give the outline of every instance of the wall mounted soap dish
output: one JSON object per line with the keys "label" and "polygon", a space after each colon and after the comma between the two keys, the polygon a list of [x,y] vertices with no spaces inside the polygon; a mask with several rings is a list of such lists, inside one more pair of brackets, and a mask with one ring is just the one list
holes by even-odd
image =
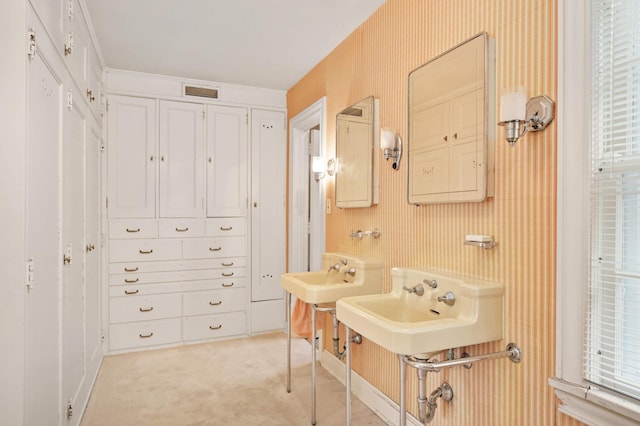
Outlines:
{"label": "wall mounted soap dish", "polygon": [[464,242],[464,245],[468,245],[482,248],[486,250],[494,248],[497,244],[491,236],[483,235],[467,235]]}

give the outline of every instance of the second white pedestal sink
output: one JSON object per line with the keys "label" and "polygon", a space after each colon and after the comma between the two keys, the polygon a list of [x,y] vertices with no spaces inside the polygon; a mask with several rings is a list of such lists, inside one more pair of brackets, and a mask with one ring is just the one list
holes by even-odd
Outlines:
{"label": "second white pedestal sink", "polygon": [[382,292],[382,263],[376,259],[365,257],[359,257],[342,253],[324,253],[322,257],[322,267],[320,271],[286,273],[281,276],[281,285],[286,291],[307,303],[317,304],[334,302],[343,297],[378,293]]}
{"label": "second white pedestal sink", "polygon": [[448,349],[502,339],[503,335],[503,284],[427,270],[392,268],[392,293],[341,298],[336,304],[337,317],[343,323],[372,341],[394,353],[405,355],[417,355],[421,358],[427,358],[432,354]]}
{"label": "second white pedestal sink", "polygon": [[[314,338],[316,334],[316,309],[331,311],[335,316],[335,307],[320,307],[316,305],[333,303],[342,297],[380,293],[382,289],[382,263],[376,259],[365,257],[359,257],[342,253],[323,253],[322,258],[322,266],[320,271],[287,273],[281,276],[281,285],[286,292],[287,336],[287,392],[291,391],[291,294],[304,302],[311,304],[311,334]],[[316,425],[316,355],[315,344],[312,344],[312,366],[311,370],[312,380],[311,424]],[[334,324],[334,344],[337,345],[337,323]],[[347,403],[347,418],[350,419],[350,403]],[[350,370],[350,354],[347,354],[347,364]],[[350,336],[348,327],[345,335]],[[346,382],[350,384],[350,375]]]}

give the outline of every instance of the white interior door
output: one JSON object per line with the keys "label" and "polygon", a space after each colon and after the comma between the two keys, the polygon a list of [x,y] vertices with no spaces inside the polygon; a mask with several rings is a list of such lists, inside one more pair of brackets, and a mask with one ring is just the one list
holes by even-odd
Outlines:
{"label": "white interior door", "polygon": [[259,110],[254,110],[252,114],[252,207],[251,221],[252,271],[252,301],[282,299],[283,291],[280,285],[280,276],[285,272],[286,252],[286,201],[285,197],[286,179],[286,152],[285,117],[284,112]]}
{"label": "white interior door", "polygon": [[[325,201],[325,188],[327,177],[316,183],[309,167],[309,161],[310,152],[324,157],[333,156],[326,153],[324,147],[326,123],[326,98],[322,98],[294,117],[290,122],[289,153],[289,217],[288,230],[289,234],[288,271],[294,272],[320,268],[321,255],[325,250],[325,213],[326,203],[331,203],[331,199]],[[311,151],[309,148],[311,140]]]}
{"label": "white interior door", "polygon": [[60,224],[60,179],[59,158],[62,106],[62,85],[38,53],[28,66],[28,126],[26,169],[26,260],[31,259],[29,276],[32,281],[27,293],[26,314],[26,356],[25,425],[53,425],[58,424],[60,394],[59,389],[60,354],[59,346],[60,326],[60,304],[59,300],[61,259],[59,234]]}

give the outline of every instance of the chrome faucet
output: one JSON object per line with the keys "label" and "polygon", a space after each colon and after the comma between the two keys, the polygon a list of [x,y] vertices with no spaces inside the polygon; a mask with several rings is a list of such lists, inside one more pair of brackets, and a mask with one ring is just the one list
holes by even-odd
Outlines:
{"label": "chrome faucet", "polygon": [[419,283],[414,286],[415,287],[410,288],[405,286],[403,286],[403,289],[409,293],[414,293],[418,296],[423,296],[424,292],[424,286],[421,284]]}
{"label": "chrome faucet", "polygon": [[443,295],[438,297],[437,300],[439,302],[443,302],[449,306],[453,306],[455,303],[456,298],[455,297],[454,293],[450,292],[447,292]]}

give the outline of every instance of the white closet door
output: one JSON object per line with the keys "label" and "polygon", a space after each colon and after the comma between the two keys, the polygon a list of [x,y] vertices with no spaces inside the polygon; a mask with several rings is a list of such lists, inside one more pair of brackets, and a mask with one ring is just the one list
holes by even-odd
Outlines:
{"label": "white closet door", "polygon": [[87,348],[86,356],[90,365],[95,366],[100,360],[102,347],[101,331],[100,264],[101,251],[100,244],[100,175],[101,171],[100,150],[101,142],[98,129],[92,128],[89,132],[85,152],[85,240],[84,246],[85,260],[85,303],[86,307],[85,316],[86,325],[85,329]]}
{"label": "white closet door", "polygon": [[251,140],[252,150],[252,229],[251,234],[252,258],[252,301],[280,299],[284,296],[280,284],[280,276],[285,272],[286,252],[286,241],[285,237],[286,217],[285,195],[286,191],[286,154],[285,113],[276,111],[252,110],[252,136]]}
{"label": "white closet door", "polygon": [[84,326],[85,310],[84,259],[84,152],[87,135],[87,124],[85,115],[76,105],[70,110],[65,108],[63,137],[62,200],[62,251],[69,258],[62,267],[62,395],[64,404],[75,402],[86,379],[85,347],[86,343]]}
{"label": "white closet door", "polygon": [[204,187],[205,183],[204,168],[204,105],[169,101],[160,101],[160,171],[159,175],[160,193],[160,217],[204,217],[205,208],[204,203]]}
{"label": "white closet door", "polygon": [[43,61],[39,53],[28,64],[28,124],[26,179],[26,258],[31,260],[31,286],[26,295],[26,354],[25,425],[54,425],[58,423],[60,393],[59,388],[60,357],[60,304],[59,300],[61,256],[59,249],[60,209],[60,170],[59,166],[62,105],[62,83]]}
{"label": "white closet door", "polygon": [[217,106],[207,106],[207,216],[211,217],[222,216],[246,216],[248,208],[248,176],[247,121],[248,111],[244,108]]}
{"label": "white closet door", "polygon": [[152,99],[109,95],[108,103],[108,141],[107,145],[108,155],[108,214],[110,218],[128,217],[133,218],[156,217],[156,101]]}

